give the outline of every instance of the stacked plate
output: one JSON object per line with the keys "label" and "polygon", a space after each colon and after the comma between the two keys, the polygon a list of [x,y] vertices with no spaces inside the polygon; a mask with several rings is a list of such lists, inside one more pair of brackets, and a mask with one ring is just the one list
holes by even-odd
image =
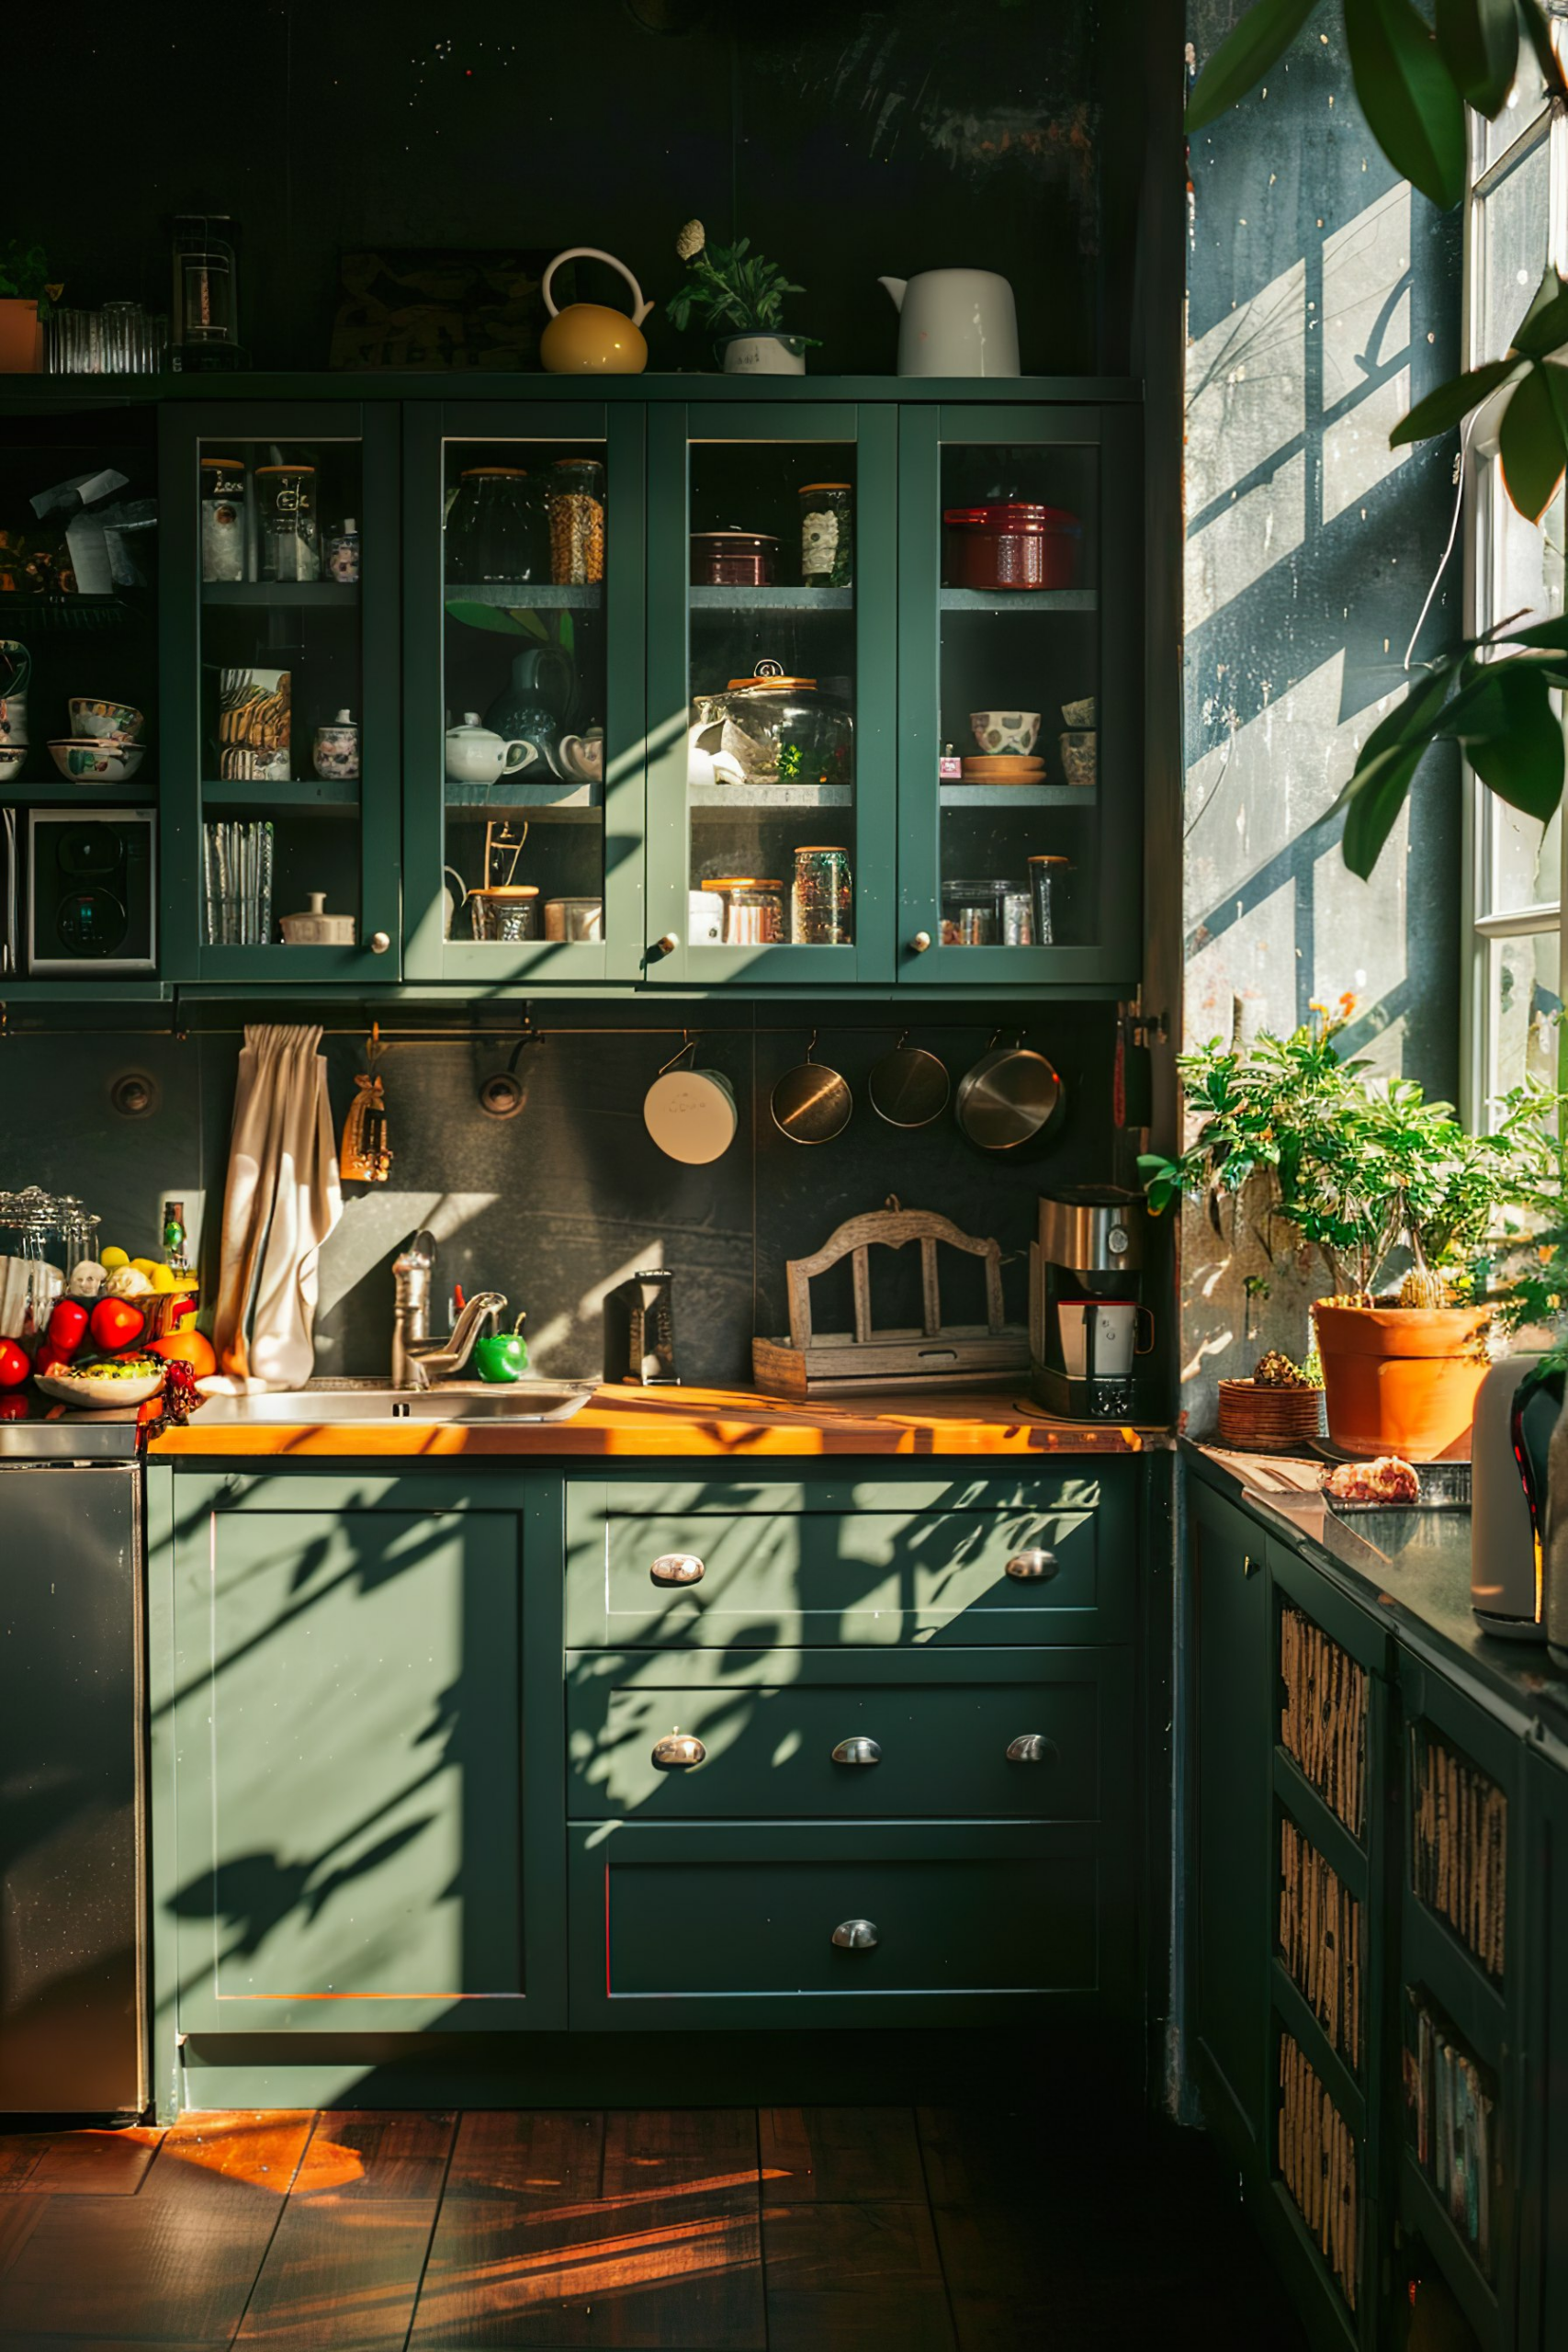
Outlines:
{"label": "stacked plate", "polygon": [[966,782],[1021,786],[1043,783],[1045,776],[1045,763],[1043,757],[1032,754],[987,754],[964,757],[961,763],[961,779]]}

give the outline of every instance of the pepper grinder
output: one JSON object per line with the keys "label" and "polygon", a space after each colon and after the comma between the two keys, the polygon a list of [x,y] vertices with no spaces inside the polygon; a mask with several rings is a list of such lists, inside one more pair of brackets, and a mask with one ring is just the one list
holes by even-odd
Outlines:
{"label": "pepper grinder", "polygon": [[606,1381],[644,1386],[681,1385],[675,1363],[672,1309],[672,1274],[665,1270],[644,1270],[635,1273],[607,1293],[604,1303],[604,1376]]}

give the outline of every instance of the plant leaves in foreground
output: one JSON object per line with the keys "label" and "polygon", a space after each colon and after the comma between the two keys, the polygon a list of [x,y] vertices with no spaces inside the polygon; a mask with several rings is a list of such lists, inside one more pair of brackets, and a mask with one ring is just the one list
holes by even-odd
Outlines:
{"label": "plant leaves in foreground", "polygon": [[1464,189],[1467,140],[1463,102],[1427,24],[1409,0],[1344,0],[1346,31],[1356,92],[1372,135],[1394,169],[1444,210],[1458,203]]}
{"label": "plant leaves in foreground", "polygon": [[1226,37],[1205,65],[1191,91],[1184,122],[1190,133],[1201,128],[1246,96],[1295,38],[1317,7],[1318,0],[1255,0],[1255,4]]}

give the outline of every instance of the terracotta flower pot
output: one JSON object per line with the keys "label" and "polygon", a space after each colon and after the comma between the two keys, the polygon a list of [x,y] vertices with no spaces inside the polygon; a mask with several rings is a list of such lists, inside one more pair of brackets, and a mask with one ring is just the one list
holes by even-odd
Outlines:
{"label": "terracotta flower pot", "polygon": [[1393,1453],[1414,1462],[1469,1457],[1474,1401],[1490,1364],[1483,1339],[1491,1313],[1486,1307],[1404,1308],[1356,1307],[1322,1300],[1313,1308],[1325,1383],[1329,1441],[1348,1453],[1367,1457]]}
{"label": "terracotta flower pot", "polygon": [[0,299],[0,373],[40,373],[42,367],[42,334],[37,300],[10,297]]}

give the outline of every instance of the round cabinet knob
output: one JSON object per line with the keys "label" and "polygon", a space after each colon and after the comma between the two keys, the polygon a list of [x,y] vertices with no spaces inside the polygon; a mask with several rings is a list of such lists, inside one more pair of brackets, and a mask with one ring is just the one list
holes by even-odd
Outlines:
{"label": "round cabinet knob", "polygon": [[684,1553],[673,1553],[659,1555],[650,1566],[650,1578],[657,1585],[674,1587],[690,1585],[701,1580],[705,1573],[705,1564],[699,1556]]}
{"label": "round cabinet knob", "polygon": [[879,1943],[879,1933],[874,1923],[864,1918],[853,1918],[842,1922],[832,1930],[831,1940],[834,1946],[847,1951],[863,1951],[874,1948]]}
{"label": "round cabinet knob", "polygon": [[655,1766],[666,1770],[684,1770],[702,1764],[706,1758],[706,1750],[703,1742],[694,1736],[676,1732],[659,1740],[651,1750],[651,1759]]}
{"label": "round cabinet knob", "polygon": [[1005,1752],[1007,1760],[1011,1763],[1043,1764],[1055,1760],[1058,1752],[1055,1744],[1043,1735],[1032,1734],[1018,1736],[1010,1742]]}
{"label": "round cabinet knob", "polygon": [[378,930],[372,934],[369,944],[373,953],[383,956],[389,950],[391,944],[390,936],[387,932]]}
{"label": "round cabinet knob", "polygon": [[929,931],[921,930],[913,934],[908,943],[910,952],[916,954],[923,954],[929,950],[932,944],[932,937]]}
{"label": "round cabinet knob", "polygon": [[664,933],[654,943],[650,952],[655,957],[665,957],[674,953],[681,944],[679,934],[671,931]]}
{"label": "round cabinet knob", "polygon": [[1041,1548],[1028,1548],[1008,1558],[1005,1574],[1016,1580],[1034,1580],[1050,1578],[1057,1573],[1059,1564],[1054,1553]]}
{"label": "round cabinet knob", "polygon": [[882,1752],[879,1743],[870,1736],[858,1736],[840,1740],[831,1750],[831,1759],[835,1764],[850,1766],[874,1766],[881,1761]]}

